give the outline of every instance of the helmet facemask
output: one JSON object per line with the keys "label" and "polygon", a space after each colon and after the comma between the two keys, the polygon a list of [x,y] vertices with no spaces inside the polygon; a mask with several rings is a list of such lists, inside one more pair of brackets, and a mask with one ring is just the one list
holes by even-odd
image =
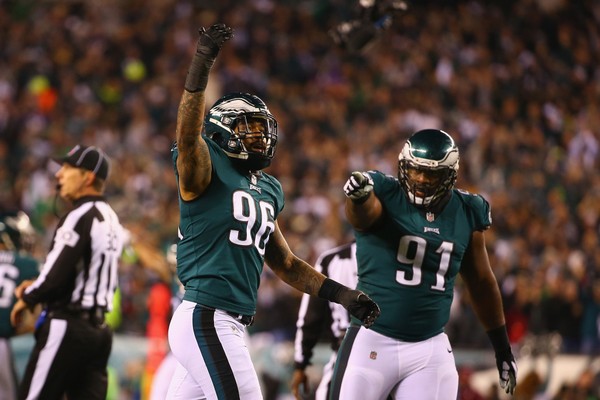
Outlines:
{"label": "helmet facemask", "polygon": [[272,158],[273,158],[277,141],[277,124],[274,118],[265,116],[261,114],[243,114],[236,118],[232,125],[232,129],[233,133],[229,140],[229,145],[233,146],[241,151],[229,155],[232,157],[248,161],[255,164],[267,163],[264,167],[253,169],[261,169],[269,165]]}
{"label": "helmet facemask", "polygon": [[399,155],[398,178],[409,199],[414,205],[428,210],[433,208],[440,203],[453,188],[455,184],[459,167],[459,154],[458,149],[451,137],[445,132],[438,130],[428,129],[416,133],[407,141]]}

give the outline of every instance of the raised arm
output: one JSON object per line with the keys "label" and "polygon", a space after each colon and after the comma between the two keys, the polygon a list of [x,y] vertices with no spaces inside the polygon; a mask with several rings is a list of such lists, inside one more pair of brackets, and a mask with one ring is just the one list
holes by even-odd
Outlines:
{"label": "raised arm", "polygon": [[354,171],[344,186],[344,191],[347,198],[345,209],[347,218],[356,231],[362,231],[367,230],[377,222],[382,215],[383,209],[381,203],[373,192],[373,181],[367,172]]}
{"label": "raised arm", "polygon": [[233,36],[232,29],[223,24],[215,24],[207,30],[203,28],[199,30],[199,36],[196,50],[189,68],[182,97],[179,106],[177,120],[176,137],[178,153],[177,166],[179,177],[179,189],[183,200],[191,200],[202,194],[211,181],[211,162],[207,145],[201,135],[205,110],[205,90],[207,85],[209,72],[223,44]]}

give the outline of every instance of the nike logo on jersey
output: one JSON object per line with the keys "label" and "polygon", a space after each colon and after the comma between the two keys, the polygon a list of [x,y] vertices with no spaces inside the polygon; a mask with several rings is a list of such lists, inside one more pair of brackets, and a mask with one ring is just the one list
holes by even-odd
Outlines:
{"label": "nike logo on jersey", "polygon": [[431,232],[435,233],[439,235],[440,233],[439,228],[425,227],[424,228],[424,233]]}

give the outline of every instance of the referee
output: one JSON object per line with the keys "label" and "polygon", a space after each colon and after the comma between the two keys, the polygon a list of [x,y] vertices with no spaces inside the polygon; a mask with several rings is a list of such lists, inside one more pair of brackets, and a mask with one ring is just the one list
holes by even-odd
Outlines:
{"label": "referee", "polygon": [[49,252],[38,278],[20,285],[15,292],[18,299],[11,313],[11,323],[17,327],[24,312],[39,303],[44,304],[44,310],[36,325],[35,346],[30,356],[19,391],[19,399],[63,399],[65,394],[67,399],[105,400],[107,390],[107,375],[106,368],[112,345],[112,331],[104,322],[104,313],[112,309],[112,299],[117,286],[117,268],[123,245],[124,231],[116,214],[103,197],[104,189],[109,170],[109,160],[99,148],[77,145],[65,157],[54,160],[62,164],[56,175],[60,197],[72,203],[73,207],[58,223]]}
{"label": "referee", "polygon": [[[337,351],[347,329],[350,325],[350,317],[348,311],[341,305],[319,298],[304,294],[299,308],[295,341],[294,363],[295,367],[290,385],[292,392],[296,399],[300,399],[309,394],[308,378],[305,372],[306,367],[310,365],[314,347],[323,337],[328,338],[331,342],[332,353],[329,360],[323,368],[322,379],[316,390],[315,400],[324,400],[328,398],[329,386],[332,376],[337,356]],[[314,268],[326,276],[351,288],[356,288],[358,279],[357,272],[356,243],[353,241],[323,252],[318,258]]]}

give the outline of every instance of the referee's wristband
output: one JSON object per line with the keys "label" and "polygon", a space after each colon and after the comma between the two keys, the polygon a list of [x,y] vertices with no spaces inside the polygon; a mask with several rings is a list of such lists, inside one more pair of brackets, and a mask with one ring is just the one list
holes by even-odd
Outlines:
{"label": "referee's wristband", "polygon": [[508,349],[510,352],[510,343],[507,331],[506,324],[499,327],[486,332],[488,336],[494,349],[495,353],[499,353],[504,352]]}

